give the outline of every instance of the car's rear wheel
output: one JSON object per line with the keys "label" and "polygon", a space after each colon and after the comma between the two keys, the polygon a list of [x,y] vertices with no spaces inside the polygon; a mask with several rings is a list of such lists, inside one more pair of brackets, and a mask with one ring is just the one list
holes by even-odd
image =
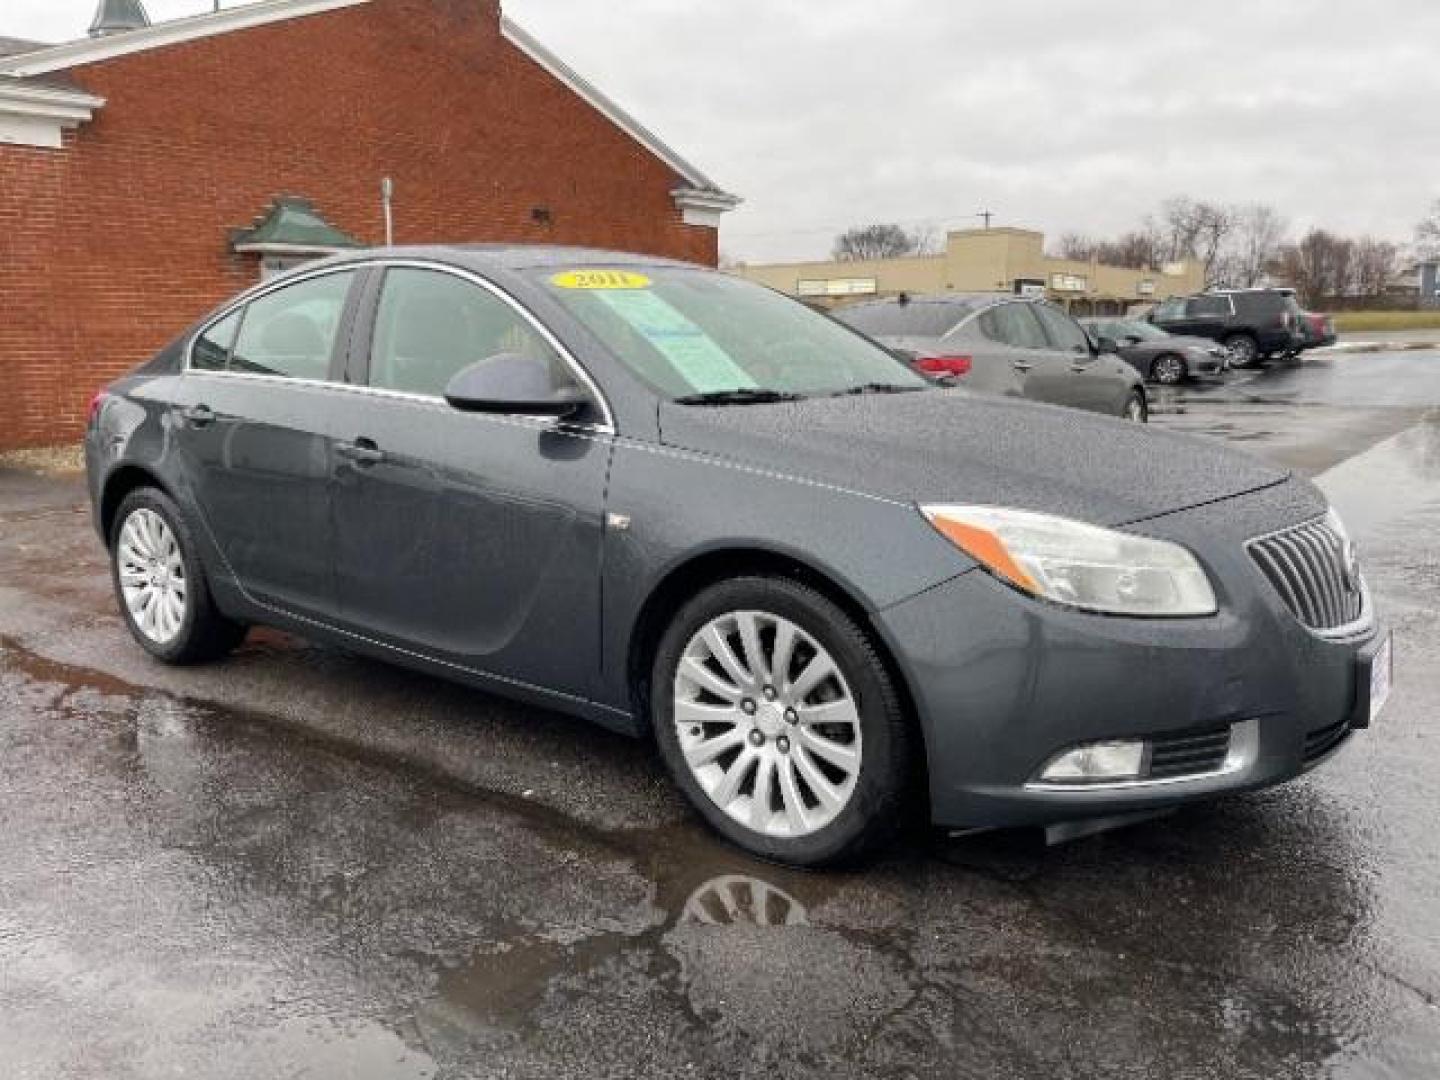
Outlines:
{"label": "car's rear wheel", "polygon": [[1223,343],[1232,367],[1246,367],[1256,362],[1259,357],[1259,348],[1255,338],[1247,334],[1237,334],[1225,339]]}
{"label": "car's rear wheel", "polygon": [[1148,409],[1148,401],[1142,389],[1135,389],[1130,395],[1127,401],[1122,414],[1123,419],[1137,423],[1148,423],[1149,414]]}
{"label": "car's rear wheel", "polygon": [[1156,358],[1152,365],[1151,376],[1154,381],[1162,385],[1173,386],[1183,382],[1187,375],[1187,367],[1183,358],[1175,354],[1165,354]]}
{"label": "car's rear wheel", "polygon": [[174,501],[156,488],[140,488],[126,495],[113,521],[110,545],[113,581],[121,612],[133,636],[148,652],[167,663],[181,665],[213,660],[233,650],[243,640],[247,628],[221,614],[214,606],[189,528]]}
{"label": "car's rear wheel", "polygon": [[746,576],[709,587],[681,609],[662,638],[653,666],[651,711],[659,750],[679,786],[706,821],[724,836],[757,856],[803,866],[826,865],[856,860],[890,838],[900,821],[910,754],[910,729],[891,675],[866,633],[849,615],[817,590],[789,579]]}

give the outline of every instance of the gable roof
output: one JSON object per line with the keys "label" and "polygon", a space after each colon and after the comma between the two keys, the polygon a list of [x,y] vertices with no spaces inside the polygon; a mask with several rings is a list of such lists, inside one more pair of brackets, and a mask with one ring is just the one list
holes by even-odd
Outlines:
{"label": "gable roof", "polygon": [[[178,19],[95,38],[87,38],[56,45],[30,48],[8,55],[0,48],[0,76],[26,77],[41,76],[127,55],[363,4],[371,0],[261,0],[255,3]],[[678,198],[711,211],[724,212],[742,201],[728,193],[516,23],[502,15],[502,33],[508,41],[677,173],[686,184],[675,192]]]}
{"label": "gable roof", "polygon": [[0,36],[0,58],[31,52],[44,48],[46,44],[20,39]]}

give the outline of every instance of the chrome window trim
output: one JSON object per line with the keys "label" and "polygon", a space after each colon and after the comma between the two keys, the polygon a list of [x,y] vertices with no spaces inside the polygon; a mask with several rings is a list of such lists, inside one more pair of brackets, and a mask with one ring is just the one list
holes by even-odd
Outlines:
{"label": "chrome window trim", "polygon": [[[588,371],[545,325],[522,304],[507,292],[475,272],[437,261],[402,257],[388,258],[383,256],[301,271],[274,281],[261,283],[237,297],[196,330],[186,345],[182,374],[187,375],[268,381],[289,385],[306,385],[447,406],[443,397],[320,380],[303,379],[230,371],[217,372],[193,368],[193,350],[199,338],[234,312],[283,288],[326,275],[358,272],[365,269],[411,268],[445,273],[480,287],[511,308],[557,352],[576,379],[597,400],[603,419],[600,423],[568,425],[575,430],[615,436],[617,430],[609,401]],[[523,417],[519,414],[496,414],[478,413],[472,415],[494,419],[503,416],[524,421],[528,426],[557,427],[552,419]]]}

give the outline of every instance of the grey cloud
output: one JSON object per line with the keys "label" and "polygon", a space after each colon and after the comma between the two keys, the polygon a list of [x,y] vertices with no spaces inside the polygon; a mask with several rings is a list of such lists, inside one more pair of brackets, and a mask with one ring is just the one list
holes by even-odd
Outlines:
{"label": "grey cloud", "polygon": [[[1299,226],[1314,223],[1408,239],[1413,223],[1440,190],[1440,63],[1440,5],[1431,0],[1217,0],[1137,6],[1130,0],[888,0],[729,0],[721,5],[679,0],[506,0],[508,12],[748,203],[728,219],[722,244],[729,253],[754,260],[822,255],[839,227],[881,218],[962,226],[981,207],[998,211],[999,221],[1048,231],[1118,232],[1172,193],[1275,204]],[[93,7],[89,0],[4,0],[0,35],[61,37],[82,31]],[[146,0],[157,18],[204,10],[204,0]]]}

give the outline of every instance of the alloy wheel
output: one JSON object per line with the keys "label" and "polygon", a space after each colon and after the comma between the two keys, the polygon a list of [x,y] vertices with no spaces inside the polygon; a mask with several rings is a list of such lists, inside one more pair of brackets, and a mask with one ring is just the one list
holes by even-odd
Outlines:
{"label": "alloy wheel", "polygon": [[1179,357],[1172,355],[1164,355],[1156,359],[1152,367],[1152,376],[1156,382],[1165,385],[1174,385],[1179,383],[1185,378],[1185,364]]}
{"label": "alloy wheel", "polygon": [[1255,341],[1246,335],[1240,335],[1227,340],[1224,345],[1232,367],[1246,367],[1257,358],[1258,350]]}
{"label": "alloy wheel", "polygon": [[190,596],[184,562],[175,533],[161,516],[152,510],[141,507],[130,514],[120,531],[116,554],[120,585],[125,604],[134,624],[145,637],[157,645],[168,645],[176,639],[184,624]]}
{"label": "alloy wheel", "polygon": [[674,681],[673,716],[681,754],[698,786],[730,818],[752,831],[771,837],[793,838],[813,834],[835,821],[851,800],[862,768],[861,722],[856,700],[839,665],[820,643],[791,620],[765,612],[736,610],[710,620],[693,635],[679,659]]}

